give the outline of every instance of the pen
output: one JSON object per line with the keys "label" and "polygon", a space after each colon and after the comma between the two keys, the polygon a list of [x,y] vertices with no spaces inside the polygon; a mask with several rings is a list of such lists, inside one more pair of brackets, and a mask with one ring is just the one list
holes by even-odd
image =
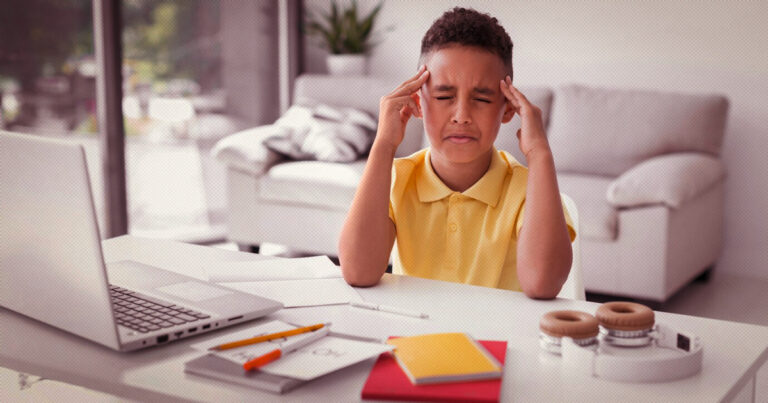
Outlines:
{"label": "pen", "polygon": [[257,357],[243,364],[243,368],[247,371],[258,368],[271,362],[276,360],[284,355],[297,350],[325,336],[329,333],[330,329],[326,327],[323,329],[317,330],[311,335],[305,338],[285,343],[279,348]]}
{"label": "pen", "polygon": [[350,306],[366,309],[374,310],[396,314],[413,317],[420,318],[429,318],[429,315],[425,313],[421,313],[405,310],[398,308],[375,304],[367,302],[354,302],[350,301]]}
{"label": "pen", "polygon": [[323,323],[289,330],[255,337],[223,344],[209,348],[209,350],[225,350],[263,342],[309,332],[314,331],[330,324],[321,324]]}

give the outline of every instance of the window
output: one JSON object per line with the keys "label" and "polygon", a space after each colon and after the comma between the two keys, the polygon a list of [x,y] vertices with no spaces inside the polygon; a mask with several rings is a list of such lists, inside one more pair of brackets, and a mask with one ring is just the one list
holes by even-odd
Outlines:
{"label": "window", "polygon": [[[209,154],[218,139],[244,129],[274,121],[278,115],[277,2],[229,0],[121,0],[123,112],[129,233],[142,236],[170,238],[187,241],[206,241],[224,238],[226,199],[225,168]],[[67,138],[85,144],[101,228],[103,232],[104,206],[96,96],[96,78],[98,68],[94,55],[94,32],[92,0],[28,0],[0,5],[0,89],[0,129],[32,134]]]}
{"label": "window", "polygon": [[276,2],[228,0],[128,0],[122,2],[123,30],[123,107],[126,135],[126,159],[130,233],[144,236],[170,238],[194,242],[225,238],[226,181],[224,167],[211,156],[210,152],[215,143],[225,136],[258,124],[271,123],[277,116],[277,70]]}

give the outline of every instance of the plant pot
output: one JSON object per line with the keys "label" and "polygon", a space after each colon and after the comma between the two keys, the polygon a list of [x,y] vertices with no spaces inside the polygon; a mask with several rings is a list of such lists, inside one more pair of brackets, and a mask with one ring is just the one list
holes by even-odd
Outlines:
{"label": "plant pot", "polygon": [[365,55],[359,54],[329,54],[326,60],[329,73],[333,75],[365,75],[367,72],[367,59]]}

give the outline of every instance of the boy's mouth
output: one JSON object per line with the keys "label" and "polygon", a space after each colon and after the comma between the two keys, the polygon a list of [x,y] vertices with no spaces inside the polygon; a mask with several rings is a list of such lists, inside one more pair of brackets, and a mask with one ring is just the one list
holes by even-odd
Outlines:
{"label": "boy's mouth", "polygon": [[453,135],[445,138],[445,140],[453,143],[460,144],[468,143],[469,142],[475,140],[473,137],[460,135]]}

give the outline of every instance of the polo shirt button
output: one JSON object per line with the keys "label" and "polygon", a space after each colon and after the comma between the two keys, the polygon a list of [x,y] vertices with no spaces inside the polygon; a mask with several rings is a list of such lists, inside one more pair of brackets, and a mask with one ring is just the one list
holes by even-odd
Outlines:
{"label": "polo shirt button", "polygon": [[449,225],[449,229],[451,232],[455,232],[457,229],[457,224],[455,223],[450,223]]}

